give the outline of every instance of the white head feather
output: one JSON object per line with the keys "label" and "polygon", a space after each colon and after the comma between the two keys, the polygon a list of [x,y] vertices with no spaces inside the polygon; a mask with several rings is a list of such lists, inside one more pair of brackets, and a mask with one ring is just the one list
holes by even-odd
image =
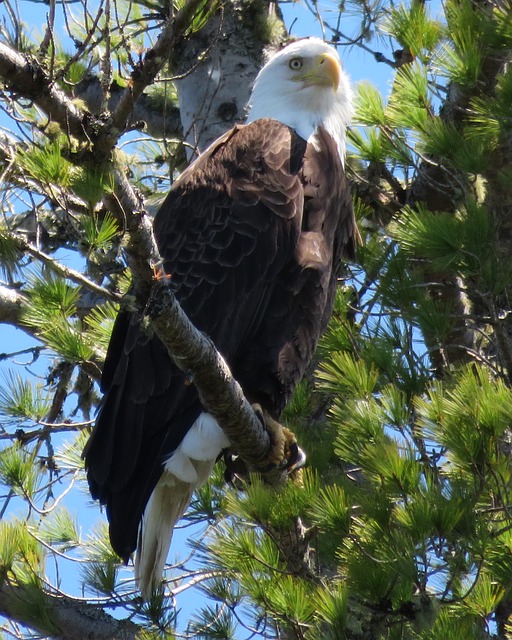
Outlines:
{"label": "white head feather", "polygon": [[337,51],[318,38],[309,38],[294,42],[273,56],[260,71],[254,84],[249,106],[248,122],[267,117],[273,118],[293,128],[303,138],[314,143],[314,136],[318,126],[323,126],[336,141],[343,162],[346,151],[346,131],[353,114],[353,97],[349,79],[343,70]]}

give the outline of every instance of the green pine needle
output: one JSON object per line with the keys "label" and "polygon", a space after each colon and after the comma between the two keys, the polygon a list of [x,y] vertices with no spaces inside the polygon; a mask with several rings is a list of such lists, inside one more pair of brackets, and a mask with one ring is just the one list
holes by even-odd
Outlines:
{"label": "green pine needle", "polygon": [[392,7],[387,20],[381,27],[386,32],[394,36],[401,46],[410,52],[414,57],[423,56],[427,59],[438,43],[443,33],[443,29],[440,23],[429,18],[427,9],[424,3],[413,0],[409,6],[402,4],[396,7]]}
{"label": "green pine needle", "polygon": [[52,324],[42,327],[38,333],[40,338],[51,349],[57,354],[69,362],[86,362],[92,360],[95,354],[94,342],[92,337],[83,331],[83,326],[81,321],[70,322],[64,319],[60,319]]}
{"label": "green pine needle", "polygon": [[266,585],[265,599],[267,604],[267,608],[278,618],[290,623],[306,627],[312,622],[316,616],[316,601],[314,597],[314,588],[311,582],[301,579],[296,576],[286,575],[281,575],[270,581]]}
{"label": "green pine needle", "polygon": [[0,451],[0,481],[6,486],[11,489],[17,494],[23,496],[27,496],[32,500],[43,479],[43,472],[37,461],[35,454],[30,452],[19,444],[15,444]]}
{"label": "green pine needle", "polygon": [[19,249],[19,244],[14,234],[3,226],[3,222],[0,222],[0,269],[8,276],[13,276],[19,272],[19,267],[18,262],[21,256]]}
{"label": "green pine needle", "polygon": [[84,548],[86,559],[93,562],[102,563],[115,562],[119,563],[119,558],[112,549],[110,542],[107,523],[101,521],[93,530],[86,542]]}
{"label": "green pine needle", "polygon": [[119,233],[119,227],[113,215],[107,212],[99,222],[97,215],[93,213],[82,217],[81,222],[83,233],[81,237],[81,245],[86,252],[90,253],[94,251],[107,251],[111,246],[114,239]]}
{"label": "green pine needle", "polygon": [[381,93],[375,86],[367,82],[362,82],[358,84],[358,89],[356,101],[356,113],[355,120],[358,124],[372,126],[380,125],[384,126],[387,124],[384,105]]}
{"label": "green pine needle", "polygon": [[23,319],[24,323],[36,329],[46,325],[50,326],[58,319],[66,319],[76,313],[76,307],[80,294],[80,289],[71,285],[64,279],[49,272],[42,275],[36,275],[32,276],[26,291],[30,298],[31,303],[24,312]]}
{"label": "green pine needle", "polygon": [[315,498],[319,488],[317,476],[305,469],[302,478],[302,484],[296,484],[290,481],[278,492],[269,487],[256,477],[252,478],[243,495],[231,491],[227,497],[226,509],[229,513],[236,514],[248,520],[252,520],[263,525],[267,525],[281,529],[293,527],[297,517],[303,514]]}
{"label": "green pine needle", "polygon": [[[198,6],[190,21],[187,33],[189,36],[199,31],[207,24],[211,17],[217,10],[220,4],[219,0],[203,0]],[[174,4],[178,10],[186,6],[186,3],[182,0],[174,0]]]}
{"label": "green pine needle", "polygon": [[0,388],[0,414],[8,419],[37,421],[42,420],[49,411],[52,403],[51,395],[40,386],[34,386],[28,379],[24,379],[18,372],[10,371],[4,377],[4,381]]}
{"label": "green pine needle", "polygon": [[416,401],[419,423],[427,438],[437,441],[446,448],[455,472],[460,471],[473,475],[483,473],[488,465],[494,466],[499,462],[500,456],[497,444],[509,427],[510,406],[512,406],[512,392],[501,380],[492,381],[484,370],[473,367],[462,372],[453,388],[445,392],[439,383],[432,386],[428,395],[428,400],[419,397]]}
{"label": "green pine needle", "polygon": [[330,534],[335,533],[337,537],[345,535],[349,532],[351,507],[348,501],[344,489],[338,485],[329,485],[321,489],[310,506],[309,513],[314,523],[318,525],[322,531]]}
{"label": "green pine needle", "polygon": [[417,62],[400,68],[395,77],[393,88],[386,111],[388,125],[401,128],[403,127],[418,131],[424,131],[432,114],[432,108],[430,96],[429,82],[426,69]]}
{"label": "green pine needle", "polygon": [[429,119],[426,127],[422,134],[421,150],[426,154],[449,158],[453,158],[454,151],[462,144],[462,135],[458,128],[453,124],[447,122],[440,117],[436,116]]}
{"label": "green pine needle", "polygon": [[347,640],[346,627],[349,611],[349,597],[347,585],[343,582],[338,582],[329,587],[318,589],[315,600],[317,604],[317,616],[327,627],[322,628],[320,633],[311,638],[325,638],[325,640]]}
{"label": "green pine needle", "polygon": [[224,607],[217,605],[213,606],[209,605],[202,608],[194,615],[187,629],[187,634],[192,634],[192,637],[201,640],[233,640],[236,638],[237,624],[233,616],[229,610]]}
{"label": "green pine needle", "polygon": [[490,220],[485,208],[468,204],[467,208],[461,209],[459,217],[448,214],[436,214],[419,207],[415,210],[405,206],[400,216],[390,227],[390,232],[406,252],[412,255],[429,259],[428,268],[434,270],[445,270],[450,269],[455,272],[461,269],[470,270],[477,274],[481,265],[481,259],[488,259],[488,243],[492,237],[493,231]]}
{"label": "green pine needle", "polygon": [[107,596],[113,594],[116,590],[119,566],[119,563],[114,561],[108,561],[103,563],[89,562],[82,567],[82,578],[85,585],[94,591]]}
{"label": "green pine needle", "polygon": [[390,232],[400,245],[407,253],[435,261],[431,268],[442,270],[457,265],[462,253],[462,238],[458,232],[460,225],[454,216],[443,214],[435,214],[423,209],[417,211],[406,207],[403,212],[390,228]]}
{"label": "green pine needle", "polygon": [[485,571],[479,575],[474,588],[470,582],[468,585],[468,595],[463,600],[463,607],[474,617],[483,619],[490,615],[494,612],[506,593],[504,585],[497,584],[495,579]]}
{"label": "green pine needle", "polygon": [[62,145],[60,140],[46,141],[40,146],[35,145],[31,146],[29,150],[19,149],[18,154],[18,160],[20,167],[26,171],[30,176],[39,182],[48,185],[55,185],[63,187],[68,187],[71,181],[73,170],[73,165],[62,156]]}
{"label": "green pine needle", "polygon": [[176,616],[177,614],[175,606],[174,598],[165,596],[163,591],[161,590],[152,594],[150,600],[144,603],[138,613],[139,617],[146,618],[146,625],[149,621],[154,630],[154,635],[145,636],[150,638],[152,637],[159,640],[174,640],[175,636],[173,633],[176,623]]}
{"label": "green pine needle", "polygon": [[468,88],[476,86],[481,71],[482,61],[482,53],[478,42],[474,41],[469,33],[463,33],[458,36],[455,45],[445,45],[440,56],[442,60],[442,69],[452,82],[459,84]]}
{"label": "green pine needle", "polygon": [[75,167],[72,176],[70,183],[70,188],[76,195],[87,203],[92,211],[95,204],[107,193],[111,193],[114,187],[112,175],[106,167]]}
{"label": "green pine needle", "polygon": [[0,522],[0,567],[3,576],[7,572],[12,572],[20,578],[34,573],[37,575],[40,571],[44,563],[44,558],[41,547],[33,536],[29,532],[26,522],[17,520],[9,521],[4,520]]}
{"label": "green pine needle", "polygon": [[22,319],[25,324],[35,329],[37,336],[50,348],[69,362],[83,362],[91,360],[95,353],[95,346],[94,337],[83,330],[83,322],[78,319],[71,319],[76,313],[76,308],[80,295],[80,288],[72,286],[64,279],[50,273],[45,276],[34,276],[27,290],[31,303],[24,309]]}
{"label": "green pine needle", "polygon": [[87,325],[95,344],[106,352],[110,339],[113,327],[119,308],[118,304],[107,301],[106,303],[94,307],[87,316]]}
{"label": "green pine needle", "polygon": [[55,459],[61,469],[76,471],[83,471],[84,464],[82,454],[86,443],[90,435],[90,431],[86,430],[79,432],[73,440],[64,442],[56,451],[55,455]]}
{"label": "green pine needle", "polygon": [[58,546],[60,551],[64,551],[72,549],[80,545],[80,537],[76,517],[72,516],[68,510],[64,507],[60,507],[55,509],[46,517],[42,519],[41,524],[36,531],[37,536],[49,544]]}
{"label": "green pine needle", "polygon": [[381,163],[385,162],[387,148],[383,143],[383,139],[379,131],[374,129],[368,129],[363,132],[357,129],[351,129],[348,134],[350,142],[355,146],[358,151],[359,156],[363,159],[369,162]]}
{"label": "green pine needle", "polygon": [[331,354],[330,360],[321,363],[317,376],[320,388],[330,393],[347,395],[348,394],[363,398],[372,394],[376,386],[378,379],[378,373],[371,362],[368,366],[364,361],[354,357],[351,353],[345,353],[340,352]]}

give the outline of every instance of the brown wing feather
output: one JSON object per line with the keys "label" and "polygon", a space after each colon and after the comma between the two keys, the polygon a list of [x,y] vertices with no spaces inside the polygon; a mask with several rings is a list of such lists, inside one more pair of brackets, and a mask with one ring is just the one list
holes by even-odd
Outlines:
{"label": "brown wing feather", "polygon": [[319,129],[316,144],[309,144],[305,152],[300,176],[303,189],[304,207],[300,234],[296,245],[286,264],[277,277],[266,308],[266,313],[250,343],[238,351],[231,365],[233,373],[250,399],[259,402],[272,415],[277,418],[288,400],[296,384],[302,377],[331,315],[342,257],[353,258],[359,237],[353,213],[350,191],[334,141],[325,130]]}

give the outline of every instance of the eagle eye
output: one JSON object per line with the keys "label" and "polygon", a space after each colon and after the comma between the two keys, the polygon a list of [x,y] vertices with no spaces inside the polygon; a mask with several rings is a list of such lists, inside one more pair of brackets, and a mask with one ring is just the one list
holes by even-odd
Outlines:
{"label": "eagle eye", "polygon": [[303,61],[302,58],[295,57],[297,58],[292,58],[289,63],[289,68],[293,70],[297,70],[301,69],[303,65]]}

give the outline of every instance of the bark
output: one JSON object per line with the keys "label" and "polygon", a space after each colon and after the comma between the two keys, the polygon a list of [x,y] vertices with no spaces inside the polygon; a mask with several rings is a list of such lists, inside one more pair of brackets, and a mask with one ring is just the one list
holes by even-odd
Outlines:
{"label": "bark", "polygon": [[224,13],[214,17],[202,30],[186,41],[180,47],[180,53],[173,68],[176,76],[180,78],[176,83],[179,96],[181,121],[185,139],[189,147],[187,151],[189,158],[195,153],[202,151],[233,125],[244,120],[252,83],[263,61],[263,48],[260,41],[240,19],[234,3],[226,6]]}
{"label": "bark", "polygon": [[[151,297],[149,312],[155,329],[159,337],[166,346],[176,365],[189,375],[199,391],[203,405],[215,418],[221,426],[231,442],[232,446],[247,464],[250,469],[257,469],[270,452],[271,444],[269,435],[245,398],[241,388],[232,375],[225,361],[209,338],[197,330],[190,322],[168,287],[159,280]],[[281,483],[286,472],[274,470],[260,473],[269,484]]]}
{"label": "bark", "polygon": [[27,297],[15,289],[0,285],[0,323],[10,324],[19,327],[20,319],[24,305],[27,304]]}
{"label": "bark", "polygon": [[46,637],[48,633],[57,640],[110,640],[114,638],[118,640],[136,640],[140,628],[129,620],[118,620],[107,614],[97,606],[76,601],[63,597],[41,592],[38,601],[38,613],[43,606],[45,613],[44,622],[35,610],[33,616],[27,615],[27,608],[33,594],[27,592],[23,586],[12,585],[5,582],[0,588],[0,614],[10,619],[29,626]]}
{"label": "bark", "polygon": [[50,116],[52,120],[59,123],[70,134],[82,139],[91,125],[92,121],[90,114],[79,109],[67,95],[52,83],[40,65],[28,56],[17,51],[4,43],[0,42],[0,76],[3,80],[7,89],[27,99],[31,100]]}

